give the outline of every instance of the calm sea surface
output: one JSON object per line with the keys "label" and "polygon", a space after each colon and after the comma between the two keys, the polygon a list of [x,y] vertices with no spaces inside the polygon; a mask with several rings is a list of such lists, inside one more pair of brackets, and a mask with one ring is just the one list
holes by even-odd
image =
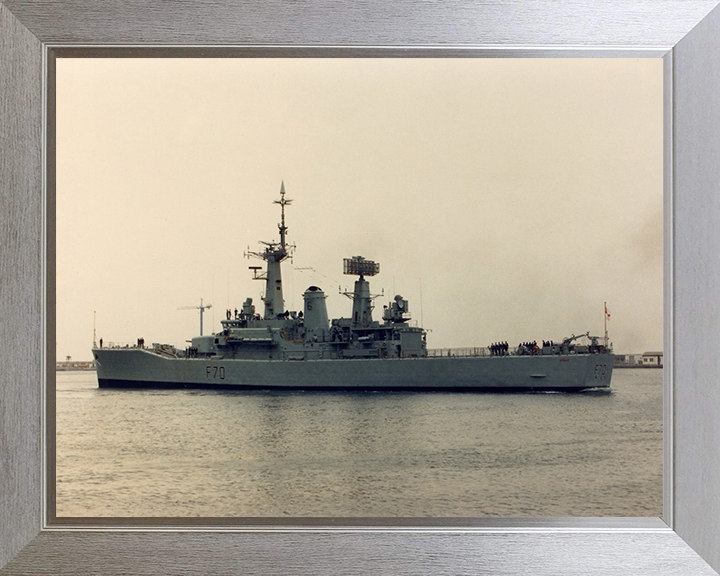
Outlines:
{"label": "calm sea surface", "polygon": [[566,394],[267,392],[98,389],[95,372],[59,372],[57,376],[57,516],[173,517],[384,516],[662,516],[662,370],[618,369],[613,372],[612,391]]}

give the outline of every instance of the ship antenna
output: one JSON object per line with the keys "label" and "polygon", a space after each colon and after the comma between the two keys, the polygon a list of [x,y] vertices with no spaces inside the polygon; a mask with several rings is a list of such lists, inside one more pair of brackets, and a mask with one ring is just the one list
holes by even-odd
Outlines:
{"label": "ship antenna", "polygon": [[293,200],[286,199],[285,194],[284,181],[282,181],[280,195],[281,193],[281,199],[273,202],[281,205],[281,222],[279,225],[281,250],[284,252],[286,251],[286,233],[288,229],[285,223],[285,213],[284,209],[286,205],[290,204]]}

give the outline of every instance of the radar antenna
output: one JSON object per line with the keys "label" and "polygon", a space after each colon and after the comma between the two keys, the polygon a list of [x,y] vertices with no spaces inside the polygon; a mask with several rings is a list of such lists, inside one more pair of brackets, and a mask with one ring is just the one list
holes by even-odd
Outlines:
{"label": "radar antenna", "polygon": [[374,295],[370,295],[369,283],[365,280],[364,276],[373,276],[379,273],[379,263],[366,259],[361,256],[343,259],[343,273],[349,275],[358,275],[359,279],[355,281],[354,291],[352,293],[344,292],[344,295],[353,300],[353,313],[352,320],[355,326],[362,327],[369,327],[372,323],[372,311],[374,308],[371,301],[382,294]]}
{"label": "radar antenna", "polygon": [[351,258],[347,258],[343,259],[344,268],[343,273],[347,275],[359,275],[361,279],[366,275],[369,276],[373,276],[379,273],[379,263],[369,260],[367,260],[361,256],[354,256]]}

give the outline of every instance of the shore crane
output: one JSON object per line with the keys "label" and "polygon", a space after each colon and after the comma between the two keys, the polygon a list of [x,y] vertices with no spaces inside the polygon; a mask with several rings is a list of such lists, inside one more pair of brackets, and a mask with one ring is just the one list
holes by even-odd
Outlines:
{"label": "shore crane", "polygon": [[212,304],[203,305],[203,299],[201,298],[199,306],[187,306],[178,308],[178,310],[195,309],[200,309],[200,335],[203,336],[203,314],[204,310],[212,307]]}

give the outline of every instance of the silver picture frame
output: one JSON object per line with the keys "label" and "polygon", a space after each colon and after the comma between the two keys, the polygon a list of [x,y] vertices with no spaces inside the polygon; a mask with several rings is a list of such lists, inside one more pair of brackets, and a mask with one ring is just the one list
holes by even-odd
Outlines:
{"label": "silver picture frame", "polygon": [[[720,229],[714,223],[720,207],[716,192],[720,181],[720,98],[720,13],[717,0],[524,2],[520,0],[490,1],[366,3],[309,2],[303,5],[243,0],[182,2],[97,0],[38,3],[31,0],[0,0],[0,323],[0,574],[196,574],[263,573],[334,574],[350,573],[435,574],[716,574],[720,566],[720,401],[715,343],[720,330],[720,263],[714,249],[720,242]],[[467,53],[499,57],[663,57],[665,74],[665,398],[664,518],[435,519],[428,521],[367,519],[246,525],[185,523],[141,525],[60,525],[52,521],[47,456],[55,435],[45,385],[53,336],[45,305],[53,298],[54,253],[46,247],[55,225],[45,215],[52,212],[53,195],[48,193],[48,150],[53,141],[52,124],[47,122],[49,68],[55,50],[116,47],[141,53],[153,47],[167,49],[185,46],[198,50],[284,48],[300,52],[363,50],[377,55],[390,50],[416,56]]]}

